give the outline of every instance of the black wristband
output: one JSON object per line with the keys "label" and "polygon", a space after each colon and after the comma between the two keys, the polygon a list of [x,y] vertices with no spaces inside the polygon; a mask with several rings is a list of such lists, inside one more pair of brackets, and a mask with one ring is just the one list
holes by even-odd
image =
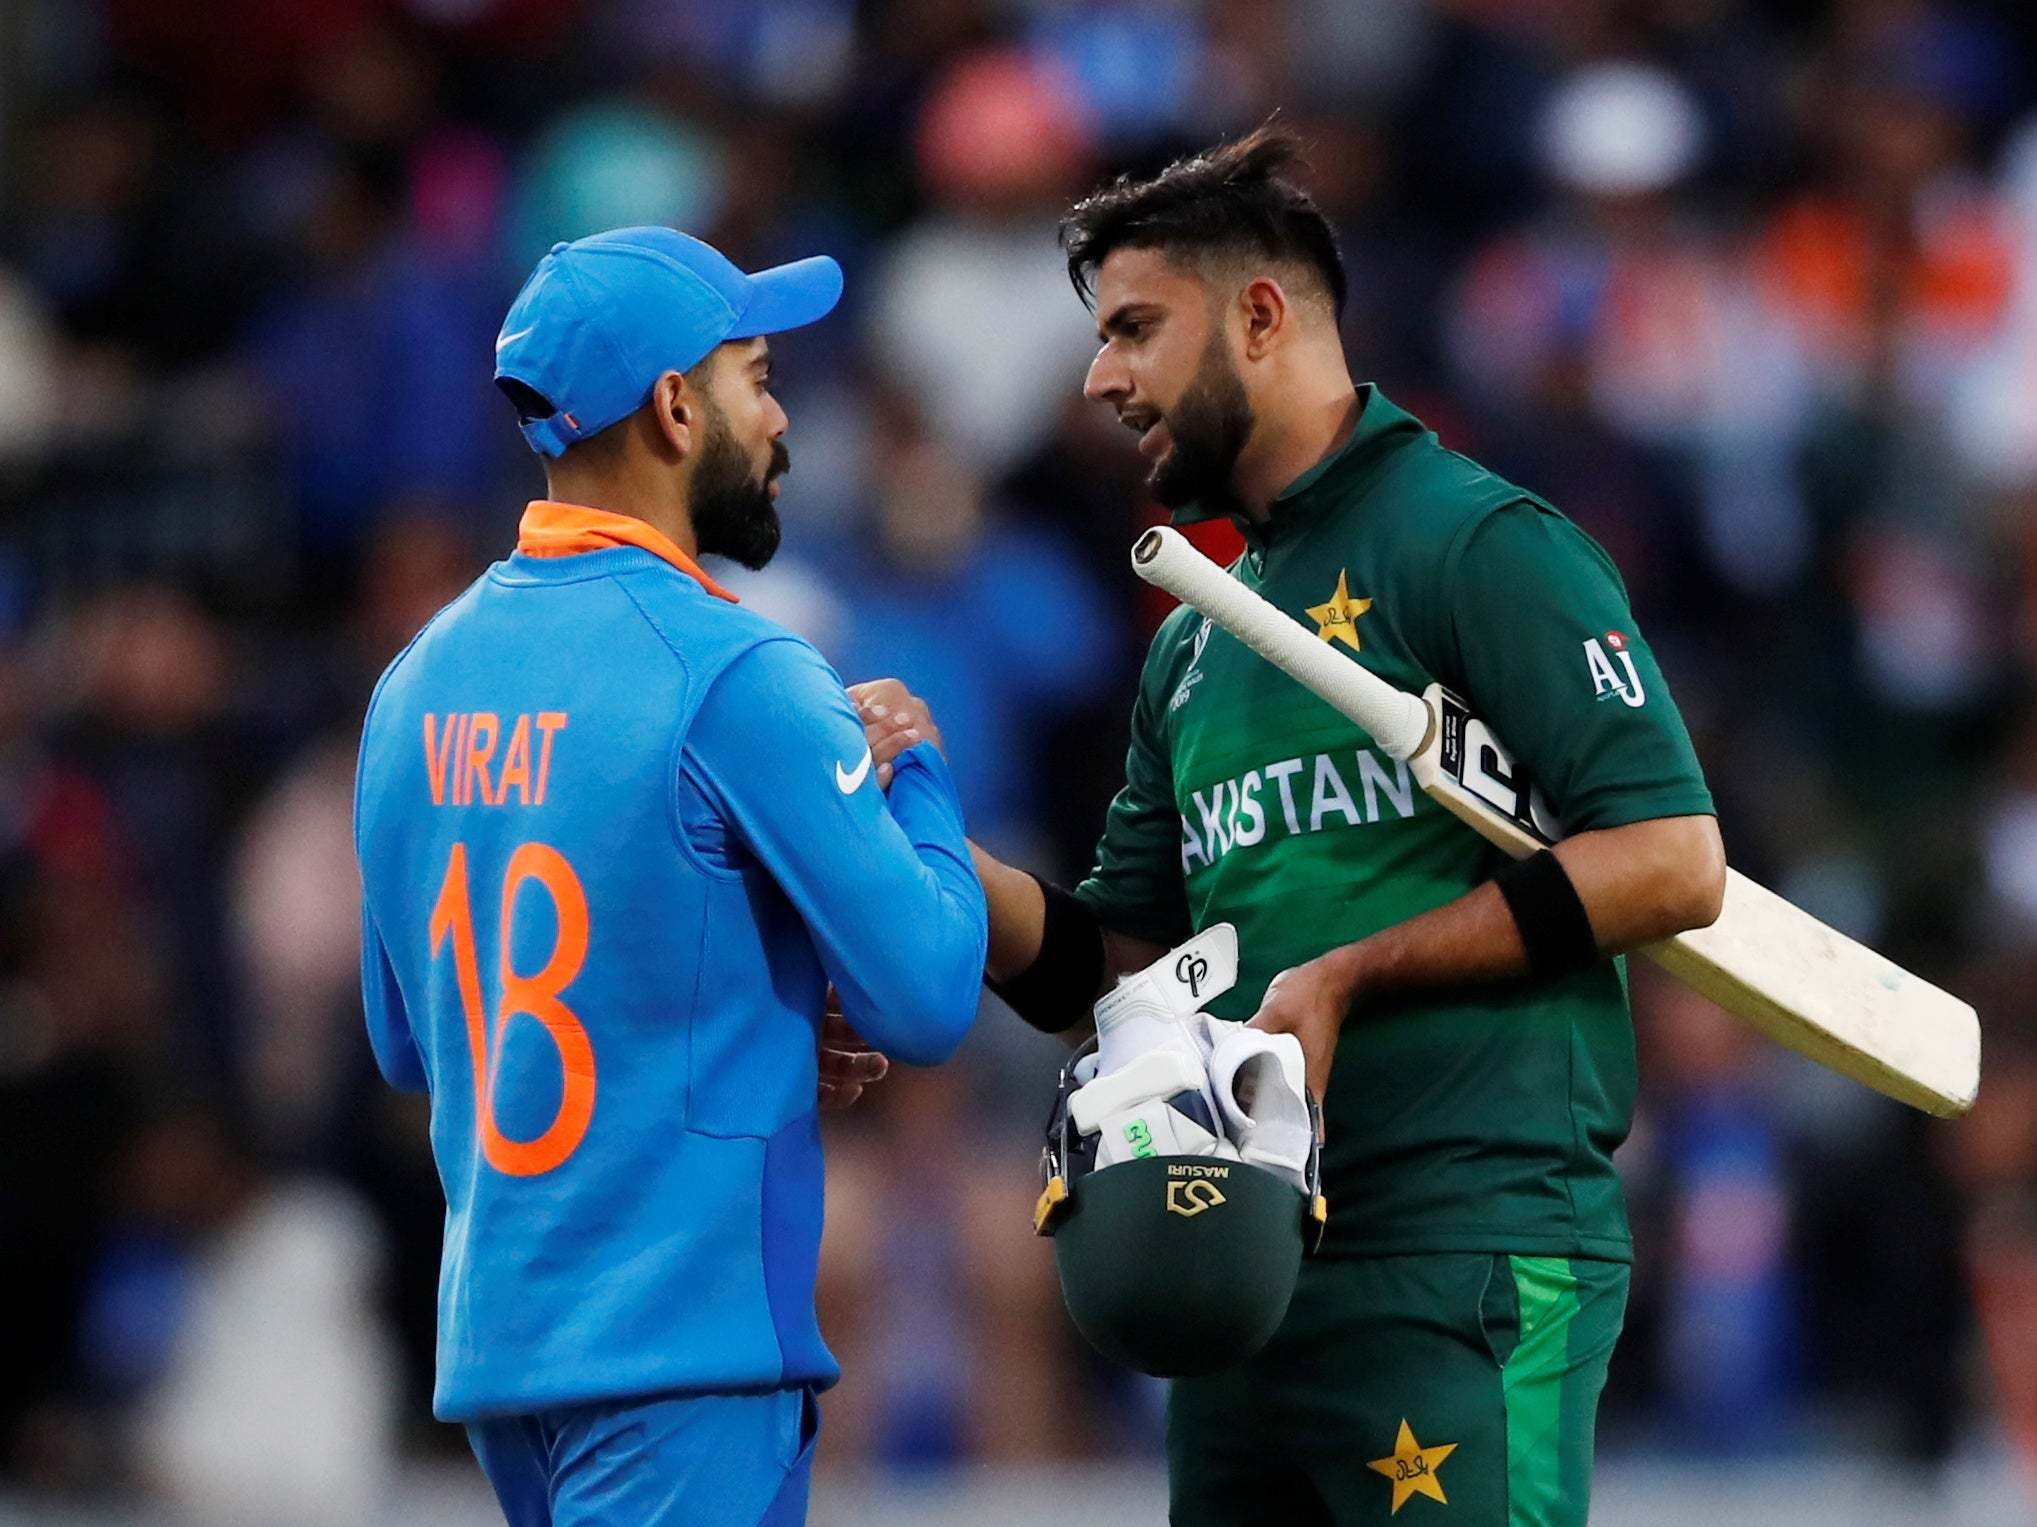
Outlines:
{"label": "black wristband", "polygon": [[1089,1018],[1105,975],[1105,954],[1101,924],[1072,893],[1034,876],[1045,897],[1045,917],[1039,953],[1027,970],[1004,981],[986,980],[985,984],[1027,1023],[1045,1033],[1057,1034]]}
{"label": "black wristband", "polygon": [[1590,967],[1601,957],[1587,912],[1560,860],[1546,848],[1524,859],[1507,864],[1493,877],[1517,925],[1532,974],[1539,977],[1565,976]]}

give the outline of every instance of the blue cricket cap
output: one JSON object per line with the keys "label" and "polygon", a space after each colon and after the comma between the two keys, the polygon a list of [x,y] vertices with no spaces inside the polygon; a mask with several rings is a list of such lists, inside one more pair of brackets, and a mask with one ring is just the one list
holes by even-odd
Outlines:
{"label": "blue cricket cap", "polygon": [[496,341],[496,382],[518,382],[548,402],[555,412],[520,423],[531,448],[549,457],[621,420],[644,404],[658,375],[690,369],[723,342],[777,333],[812,323],[834,309],[843,289],[842,271],[831,256],[815,256],[747,275],[718,251],[698,239],[661,226],[622,228],[555,245],[533,270],[509,310]]}

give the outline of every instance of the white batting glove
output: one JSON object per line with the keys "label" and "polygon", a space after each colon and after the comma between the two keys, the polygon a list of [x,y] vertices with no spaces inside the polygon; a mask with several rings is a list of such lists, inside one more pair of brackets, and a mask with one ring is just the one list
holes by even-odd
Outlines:
{"label": "white batting glove", "polygon": [[1306,1099],[1304,1058],[1299,1041],[1292,1034],[1272,1034],[1240,1025],[1225,1024],[1214,1046],[1209,1067],[1210,1079],[1226,1132],[1244,1162],[1274,1171],[1304,1193],[1308,1192],[1306,1170],[1314,1134]]}
{"label": "white batting glove", "polygon": [[1237,1161],[1239,1153],[1223,1135],[1210,1093],[1208,1071],[1193,1044],[1166,1044],[1150,1050],[1077,1089],[1070,1097],[1070,1120],[1081,1135],[1098,1134],[1096,1168],[1151,1156],[1217,1156]]}
{"label": "white batting glove", "polygon": [[1238,973],[1238,947],[1235,926],[1225,923],[1213,925],[1141,971],[1126,976],[1094,1006],[1098,1038],[1099,1074],[1107,1074],[1154,1046],[1173,1043],[1186,1020],[1199,1015],[1200,1009],[1235,985]]}

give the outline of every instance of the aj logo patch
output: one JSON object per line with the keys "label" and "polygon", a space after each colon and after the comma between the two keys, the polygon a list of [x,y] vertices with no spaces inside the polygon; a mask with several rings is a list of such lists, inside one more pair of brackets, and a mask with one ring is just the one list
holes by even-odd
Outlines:
{"label": "aj logo patch", "polygon": [[1645,695],[1627,637],[1617,631],[1607,631],[1602,638],[1586,639],[1583,646],[1597,700],[1618,697],[1626,706],[1638,708],[1645,703]]}

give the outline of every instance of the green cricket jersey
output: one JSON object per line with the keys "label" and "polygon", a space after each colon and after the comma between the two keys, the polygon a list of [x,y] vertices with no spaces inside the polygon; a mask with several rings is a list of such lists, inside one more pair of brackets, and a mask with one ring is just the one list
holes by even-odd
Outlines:
{"label": "green cricket jersey", "polygon": [[[1437,680],[1464,697],[1542,787],[1567,833],[1713,809],[1690,742],[1606,553],[1551,507],[1445,448],[1418,422],[1367,384],[1352,438],[1275,499],[1266,524],[1243,526],[1249,549],[1232,574],[1400,689],[1417,693]],[[1125,787],[1111,805],[1095,868],[1077,893],[1107,927],[1168,946],[1222,920],[1238,927],[1242,979],[1212,1010],[1226,1018],[1248,1018],[1278,972],[1447,902],[1492,876],[1504,857],[1428,797],[1366,733],[1191,609],[1181,608],[1155,634],[1135,704]],[[1622,964],[1610,959],[1572,977],[1421,991],[1368,1003],[1343,1033],[1326,1100],[1329,1250],[1347,1255],[1456,1251],[1627,1259],[1631,1243],[1611,1154],[1629,1128],[1637,1076]]]}

